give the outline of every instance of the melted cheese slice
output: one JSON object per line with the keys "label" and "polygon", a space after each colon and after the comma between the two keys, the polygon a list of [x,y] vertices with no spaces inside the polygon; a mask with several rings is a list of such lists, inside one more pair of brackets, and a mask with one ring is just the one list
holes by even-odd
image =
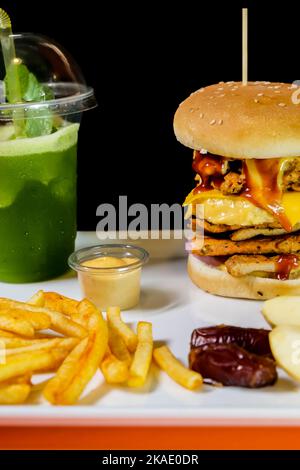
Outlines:
{"label": "melted cheese slice", "polygon": [[[278,220],[271,214],[265,210],[254,205],[250,200],[237,196],[229,196],[223,195],[218,189],[196,194],[192,191],[187,197],[183,205],[185,206],[197,204],[203,204],[204,210],[204,216],[206,220],[214,224],[238,225],[245,226],[251,226],[266,223],[274,223]],[[287,192],[283,194],[281,204],[287,217],[293,226],[300,221],[300,192]]]}

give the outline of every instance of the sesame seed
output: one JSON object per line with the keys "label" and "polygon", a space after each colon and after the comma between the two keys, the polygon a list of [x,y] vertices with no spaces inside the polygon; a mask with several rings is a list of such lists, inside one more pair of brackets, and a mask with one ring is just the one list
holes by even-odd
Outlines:
{"label": "sesame seed", "polygon": [[199,92],[204,92],[204,88],[203,87],[199,89],[198,92],[201,93]]}
{"label": "sesame seed", "polygon": [[254,99],[254,102],[257,103],[260,101],[258,99]]}
{"label": "sesame seed", "polygon": [[258,93],[257,96],[264,96],[264,94],[262,93]]}
{"label": "sesame seed", "polygon": [[190,108],[189,111],[189,112],[193,113],[194,112],[194,108]]}
{"label": "sesame seed", "polygon": [[217,122],[216,121],[214,118],[213,120],[211,120],[209,124],[212,125],[213,125]]}
{"label": "sesame seed", "polygon": [[274,86],[274,89],[278,89],[282,86],[281,85],[278,85]]}
{"label": "sesame seed", "polygon": [[207,154],[207,150],[203,148],[201,149],[200,150],[200,154]]}
{"label": "sesame seed", "polygon": [[219,84],[224,84],[224,81],[220,81]]}
{"label": "sesame seed", "polygon": [[287,106],[286,105],[286,103],[278,103],[278,106],[283,107]]}
{"label": "sesame seed", "polygon": [[225,89],[222,87],[218,87],[218,91],[219,90],[221,91]]}
{"label": "sesame seed", "polygon": [[220,94],[219,97],[224,97],[226,95],[224,94]]}
{"label": "sesame seed", "polygon": [[262,83],[266,84],[270,84],[270,81],[265,81]]}
{"label": "sesame seed", "polygon": [[234,81],[228,81],[225,83],[230,84],[234,83]]}
{"label": "sesame seed", "polygon": [[223,123],[223,119],[220,119],[218,122],[219,125],[222,125]]}
{"label": "sesame seed", "polygon": [[202,113],[200,113],[199,117],[202,119],[204,116],[204,114]]}
{"label": "sesame seed", "polygon": [[279,90],[275,90],[274,93],[278,93],[277,94],[282,92]]}

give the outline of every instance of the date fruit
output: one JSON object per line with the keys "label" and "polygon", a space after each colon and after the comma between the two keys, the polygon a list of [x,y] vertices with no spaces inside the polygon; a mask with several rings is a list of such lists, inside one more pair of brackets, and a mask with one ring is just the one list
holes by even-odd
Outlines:
{"label": "date fruit", "polygon": [[191,349],[189,356],[189,364],[191,369],[201,374],[205,378],[221,383],[226,386],[236,386],[252,388],[257,388],[272,385],[277,381],[277,374],[275,362],[271,359],[265,356],[260,356],[249,352],[236,344],[207,344],[203,346]]}
{"label": "date fruit", "polygon": [[265,329],[247,328],[225,325],[219,325],[208,327],[195,329],[192,334],[191,339],[191,348],[195,348],[211,344],[235,344],[252,353],[264,356],[265,355],[272,357],[269,341],[269,335],[270,331]]}

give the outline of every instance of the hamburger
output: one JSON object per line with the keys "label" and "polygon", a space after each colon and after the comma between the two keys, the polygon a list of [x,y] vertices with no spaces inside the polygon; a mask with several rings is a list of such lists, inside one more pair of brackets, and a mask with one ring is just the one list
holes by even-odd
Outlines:
{"label": "hamburger", "polygon": [[[266,299],[279,295],[300,295],[300,106],[293,103],[292,97],[296,86],[284,83],[250,82],[244,87],[240,82],[221,82],[198,90],[181,103],[174,117],[174,131],[179,142],[193,150],[193,169],[196,174],[196,185],[183,203],[188,207],[192,227],[203,230],[204,238],[195,238],[187,242],[188,252],[188,273],[195,284],[206,291],[221,296],[255,299]],[[202,204],[203,212],[196,211],[197,204]]]}

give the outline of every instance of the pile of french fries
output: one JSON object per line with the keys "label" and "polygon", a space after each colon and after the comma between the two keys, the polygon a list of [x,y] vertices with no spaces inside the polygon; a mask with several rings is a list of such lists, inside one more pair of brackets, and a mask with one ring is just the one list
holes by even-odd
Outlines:
{"label": "pile of french fries", "polygon": [[70,405],[76,403],[82,394],[86,386],[100,368],[107,384],[119,384],[130,387],[142,387],[147,380],[152,360],[179,384],[191,390],[199,388],[202,384],[201,375],[184,367],[173,355],[166,345],[154,349],[151,322],[139,322],[135,333],[122,319],[119,307],[109,307],[105,320],[99,310],[87,299],[78,301],[53,292],[38,291],[26,303],[0,297],[0,404],[20,404],[26,401],[32,389],[32,376],[37,373],[50,372],[55,373],[46,383],[42,391],[43,395],[52,405]]}

